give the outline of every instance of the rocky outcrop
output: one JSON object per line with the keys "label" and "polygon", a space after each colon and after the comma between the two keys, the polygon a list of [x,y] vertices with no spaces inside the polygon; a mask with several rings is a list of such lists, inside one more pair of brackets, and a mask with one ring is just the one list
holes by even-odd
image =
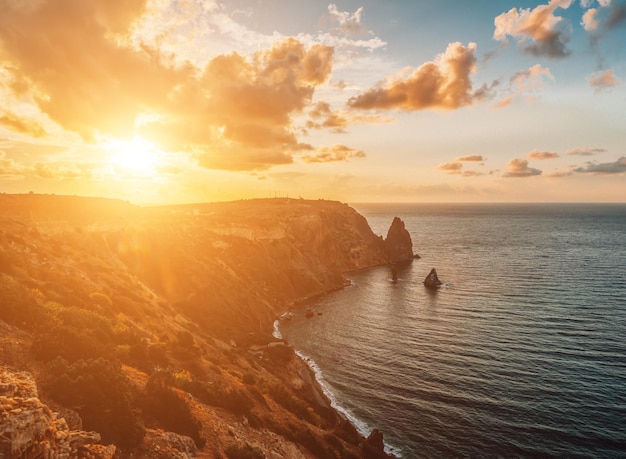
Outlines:
{"label": "rocky outcrop", "polygon": [[65,419],[57,417],[38,397],[36,383],[30,374],[3,369],[0,374],[0,458],[32,457],[68,459],[80,457],[94,459],[111,459],[117,450],[115,446],[94,445],[100,441],[100,435],[94,432],[70,431]]}
{"label": "rocky outcrop", "polygon": [[194,442],[190,437],[174,433],[151,429],[147,429],[146,434],[138,450],[139,453],[145,457],[157,459],[188,459],[196,457],[197,448]]}
{"label": "rocky outcrop", "polygon": [[386,239],[384,241],[384,250],[390,262],[395,262],[409,260],[414,258],[412,242],[409,232],[406,230],[404,222],[400,218],[395,217],[388,231]]}
{"label": "rocky outcrop", "polygon": [[424,281],[424,285],[428,288],[438,288],[442,283],[439,279],[435,268],[433,268],[427,276]]}
{"label": "rocky outcrop", "polygon": [[377,429],[373,429],[372,431],[365,441],[362,443],[361,448],[364,459],[377,459],[388,458],[389,456],[385,453],[384,448],[383,434]]}

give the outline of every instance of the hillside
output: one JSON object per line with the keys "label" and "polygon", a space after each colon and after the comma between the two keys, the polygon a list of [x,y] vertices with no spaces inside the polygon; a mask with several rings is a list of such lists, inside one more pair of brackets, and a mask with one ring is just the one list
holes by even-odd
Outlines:
{"label": "hillside", "polygon": [[[300,300],[344,286],[343,272],[391,262],[389,245],[371,231],[365,219],[348,206],[339,202],[275,199],[141,209],[125,202],[92,198],[30,195],[0,195],[0,360],[5,381],[34,379],[41,401],[66,420],[70,431],[96,431],[104,445],[113,444],[116,457],[216,457],[220,458],[303,457],[385,457],[378,434],[366,441],[332,409],[307,368],[295,355],[292,348],[271,336],[273,320]],[[35,454],[42,445],[6,434],[13,440],[0,444],[0,452]],[[6,411],[1,419],[7,433],[11,413]]]}

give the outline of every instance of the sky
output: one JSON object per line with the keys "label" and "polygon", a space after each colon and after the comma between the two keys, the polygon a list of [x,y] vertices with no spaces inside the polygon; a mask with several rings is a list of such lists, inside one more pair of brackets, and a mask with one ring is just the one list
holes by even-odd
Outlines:
{"label": "sky", "polygon": [[331,3],[313,0],[0,0],[0,192],[68,194],[117,198],[144,205],[218,201],[279,196],[361,202],[626,202],[626,0],[498,0],[450,1],[348,0]]}

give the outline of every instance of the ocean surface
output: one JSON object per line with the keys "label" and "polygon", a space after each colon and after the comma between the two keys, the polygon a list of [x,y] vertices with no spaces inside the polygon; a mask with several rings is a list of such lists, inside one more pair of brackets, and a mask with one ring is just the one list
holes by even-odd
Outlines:
{"label": "ocean surface", "polygon": [[[626,205],[584,204],[437,204],[358,204],[352,206],[366,217],[374,232],[385,236],[394,216],[402,217],[412,237],[415,252],[422,258],[398,267],[398,283],[392,284],[390,267],[372,268],[349,274],[352,285],[295,309],[292,317],[277,324],[282,335],[311,363],[334,402],[365,432],[375,428],[383,431],[388,448],[403,458],[479,457],[626,457]],[[431,292],[421,283],[434,266],[445,285]],[[304,311],[310,306],[317,314],[307,320]]]}

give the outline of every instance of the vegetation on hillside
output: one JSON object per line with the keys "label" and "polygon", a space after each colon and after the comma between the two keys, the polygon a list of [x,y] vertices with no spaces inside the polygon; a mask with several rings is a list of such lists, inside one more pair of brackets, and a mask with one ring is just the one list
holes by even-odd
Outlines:
{"label": "vegetation on hillside", "polygon": [[[108,202],[101,216],[86,201],[69,199],[48,211],[41,203],[19,206],[14,199],[0,210],[0,320],[9,325],[7,333],[28,337],[24,342],[21,365],[37,375],[42,398],[57,406],[77,412],[85,429],[100,432],[104,443],[114,443],[127,453],[140,446],[146,430],[156,428],[192,437],[202,455],[221,457],[258,457],[273,448],[263,431],[272,431],[287,449],[289,442],[320,457],[355,457],[360,439],[340,424],[336,412],[316,400],[314,388],[299,376],[305,367],[287,345],[269,346],[272,321],[294,300],[343,285],[338,266],[378,261],[340,258],[338,253],[327,253],[319,248],[330,243],[335,251],[343,245],[355,244],[354,254],[377,242],[335,236],[350,217],[362,225],[357,213],[340,204],[283,201],[226,204],[197,208],[140,209]],[[307,220],[321,222],[324,233],[311,233]],[[233,428],[245,432],[245,437],[234,433]],[[46,196],[49,206],[56,201]]]}

